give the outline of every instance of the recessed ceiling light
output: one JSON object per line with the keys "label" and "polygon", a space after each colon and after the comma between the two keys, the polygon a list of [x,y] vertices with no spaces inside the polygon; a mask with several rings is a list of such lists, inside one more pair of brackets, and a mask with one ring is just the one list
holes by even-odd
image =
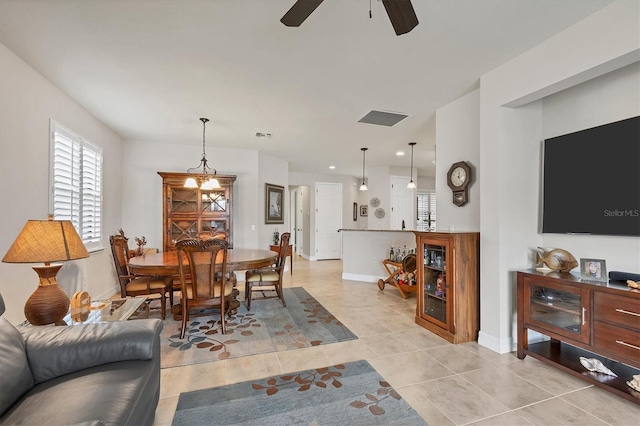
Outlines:
{"label": "recessed ceiling light", "polygon": [[399,151],[395,153],[397,154],[395,155],[399,156],[403,156],[406,154],[402,151]]}
{"label": "recessed ceiling light", "polygon": [[332,165],[328,167],[330,168],[328,169],[335,169],[336,167]]}
{"label": "recessed ceiling light", "polygon": [[271,138],[272,136],[272,134],[270,133],[256,132],[255,136],[259,138]]}

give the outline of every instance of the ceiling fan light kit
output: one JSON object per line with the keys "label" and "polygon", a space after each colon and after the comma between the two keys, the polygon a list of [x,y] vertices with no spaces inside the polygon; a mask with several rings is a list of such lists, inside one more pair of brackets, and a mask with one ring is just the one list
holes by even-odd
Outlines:
{"label": "ceiling fan light kit", "polygon": [[[419,24],[418,20],[410,0],[381,0],[384,6],[395,32],[398,36],[409,32]],[[280,20],[285,26],[292,27],[299,27],[324,0],[297,0]],[[371,10],[369,10],[369,17],[372,17]]]}

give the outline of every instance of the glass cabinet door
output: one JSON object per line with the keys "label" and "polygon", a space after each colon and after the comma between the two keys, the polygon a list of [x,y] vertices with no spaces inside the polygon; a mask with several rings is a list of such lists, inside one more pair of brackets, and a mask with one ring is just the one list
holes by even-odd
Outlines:
{"label": "glass cabinet door", "polygon": [[226,189],[216,189],[209,191],[202,191],[201,196],[201,209],[203,213],[223,213],[227,211],[227,204]]}
{"label": "glass cabinet door", "polygon": [[425,244],[422,246],[423,252],[424,273],[423,292],[423,303],[421,316],[427,317],[440,323],[446,327],[448,323],[447,294],[447,284],[446,267],[447,249],[446,245]]}
{"label": "glass cabinet door", "polygon": [[205,232],[210,232],[214,234],[219,233],[229,233],[228,221],[226,219],[214,220],[206,219],[202,219],[201,223],[202,231]]}
{"label": "glass cabinet door", "polygon": [[198,211],[198,198],[197,189],[193,189],[177,187],[172,187],[170,192],[169,209],[171,213],[193,213]]}
{"label": "glass cabinet door", "polygon": [[175,242],[185,239],[197,238],[198,232],[198,224],[197,220],[171,220],[169,230],[170,228],[170,237],[173,247],[175,244]]}
{"label": "glass cabinet door", "polygon": [[588,343],[589,333],[589,326],[587,317],[589,298],[580,288],[567,286],[561,287],[556,287],[547,282],[543,283],[533,281],[528,283],[526,293],[528,302],[525,312],[529,322],[536,323],[544,328],[574,339]]}

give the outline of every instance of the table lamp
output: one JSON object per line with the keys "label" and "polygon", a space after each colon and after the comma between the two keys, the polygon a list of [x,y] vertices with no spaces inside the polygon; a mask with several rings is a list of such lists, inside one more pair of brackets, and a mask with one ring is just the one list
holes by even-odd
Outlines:
{"label": "table lamp", "polygon": [[50,215],[48,220],[29,220],[3,258],[1,262],[12,263],[44,263],[44,266],[33,266],[39,277],[39,283],[38,287],[26,302],[24,309],[26,319],[33,325],[44,325],[49,324],[64,325],[63,319],[69,308],[70,300],[66,293],[58,286],[56,276],[62,264],[50,264],[56,262],[86,258],[89,254],[70,220],[53,220]]}

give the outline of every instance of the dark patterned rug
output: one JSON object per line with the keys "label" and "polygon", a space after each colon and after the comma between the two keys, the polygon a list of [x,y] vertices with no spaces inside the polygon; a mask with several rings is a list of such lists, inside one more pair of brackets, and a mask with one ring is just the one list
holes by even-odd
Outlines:
{"label": "dark patterned rug", "polygon": [[184,339],[180,339],[180,322],[167,315],[161,337],[161,352],[162,368],[172,367],[220,360],[257,354],[301,348],[357,339],[355,335],[301,287],[283,289],[287,307],[283,307],[279,299],[253,300],[252,309],[249,313],[243,300],[237,313],[227,320],[227,333],[223,335],[220,330],[219,314],[215,313],[208,317],[195,317],[190,320]]}
{"label": "dark patterned rug", "polygon": [[202,425],[209,424],[244,425],[426,425],[426,423],[379,374],[367,361],[362,360],[333,366],[275,376],[267,378],[180,394],[172,425]]}

